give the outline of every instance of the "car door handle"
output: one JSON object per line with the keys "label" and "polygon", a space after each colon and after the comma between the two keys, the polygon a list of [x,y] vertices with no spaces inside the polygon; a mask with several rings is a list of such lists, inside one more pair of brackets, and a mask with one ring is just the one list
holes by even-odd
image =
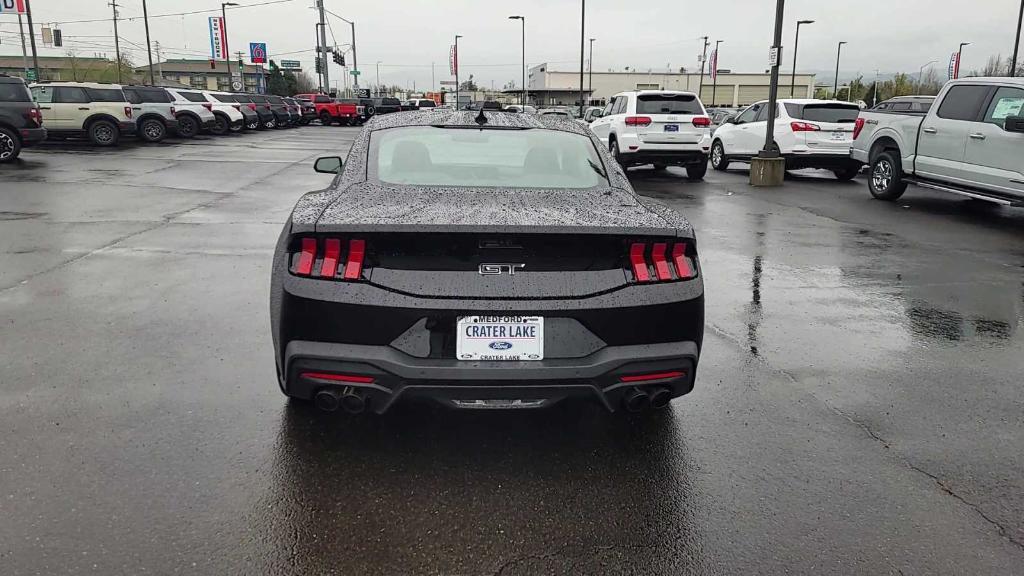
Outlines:
{"label": "car door handle", "polygon": [[937,129],[929,127],[923,129],[922,132],[929,134],[935,134],[937,133]]}
{"label": "car door handle", "polygon": [[41,105],[40,110],[49,110],[52,108],[50,107],[42,107]]}
{"label": "car door handle", "polygon": [[980,133],[974,133],[969,135],[970,138],[978,140],[983,140],[987,137],[984,134]]}
{"label": "car door handle", "polygon": [[87,107],[79,107],[78,110],[89,110],[89,108]]}

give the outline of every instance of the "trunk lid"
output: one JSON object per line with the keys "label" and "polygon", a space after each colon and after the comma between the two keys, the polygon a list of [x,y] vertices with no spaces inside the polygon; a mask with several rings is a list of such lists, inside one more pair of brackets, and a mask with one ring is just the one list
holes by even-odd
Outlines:
{"label": "trunk lid", "polygon": [[834,151],[839,154],[849,150],[853,143],[853,134],[856,120],[861,110],[854,104],[834,102],[828,103],[800,104],[786,103],[787,112],[794,121],[791,125],[799,144],[801,139],[810,149]]}
{"label": "trunk lid", "polygon": [[637,118],[649,118],[651,122],[636,124],[636,130],[641,142],[655,144],[697,144],[708,133],[710,122],[700,127],[694,124],[694,118],[707,118],[706,113],[698,98],[694,94],[678,93],[660,93],[641,93],[637,95],[636,114]]}

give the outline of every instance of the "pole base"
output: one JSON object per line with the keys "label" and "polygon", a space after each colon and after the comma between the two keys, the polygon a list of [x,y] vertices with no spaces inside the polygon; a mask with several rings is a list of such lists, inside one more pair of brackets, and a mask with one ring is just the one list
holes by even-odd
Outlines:
{"label": "pole base", "polygon": [[759,187],[776,186],[782,186],[784,182],[786,161],[782,157],[773,158],[755,157],[751,160],[750,177],[750,185]]}

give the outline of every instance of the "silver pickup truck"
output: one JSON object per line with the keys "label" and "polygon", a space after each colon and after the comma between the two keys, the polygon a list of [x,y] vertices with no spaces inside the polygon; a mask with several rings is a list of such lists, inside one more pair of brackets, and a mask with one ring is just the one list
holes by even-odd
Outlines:
{"label": "silver pickup truck", "polygon": [[927,113],[919,114],[882,111],[863,111],[856,120],[851,157],[870,166],[869,188],[875,199],[894,200],[903,195],[908,183],[1007,205],[1024,205],[1024,78],[965,78],[947,83]]}

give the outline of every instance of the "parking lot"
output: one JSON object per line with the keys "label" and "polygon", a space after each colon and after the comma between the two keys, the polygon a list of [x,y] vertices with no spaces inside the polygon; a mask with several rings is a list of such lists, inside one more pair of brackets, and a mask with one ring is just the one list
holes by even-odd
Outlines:
{"label": "parking lot", "polygon": [[662,200],[688,217],[697,231],[706,286],[707,328],[695,391],[640,424],[588,406],[562,406],[542,412],[458,413],[427,406],[402,406],[380,418],[324,413],[286,401],[276,383],[268,314],[269,274],[275,241],[298,195],[326,186],[332,178],[311,169],[317,155],[346,153],[358,129],[310,127],[99,151],[63,141],[26,150],[17,164],[0,167],[0,330],[0,573],[484,574],[1019,573],[1024,563],[1024,333],[1024,211],[912,189],[896,204],[872,200],[862,179],[838,183],[829,172],[802,172],[780,188],[750,188],[745,164],[691,183],[682,169],[629,171],[638,193]]}

